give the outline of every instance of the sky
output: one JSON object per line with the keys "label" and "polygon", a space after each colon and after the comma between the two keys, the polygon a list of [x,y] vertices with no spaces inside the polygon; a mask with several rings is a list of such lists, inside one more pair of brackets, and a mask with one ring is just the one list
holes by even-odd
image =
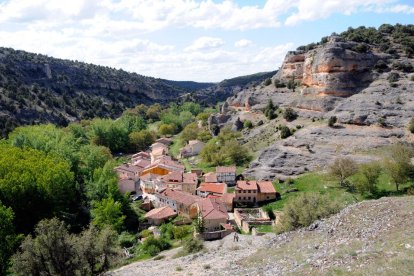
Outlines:
{"label": "sky", "polygon": [[203,82],[217,82],[227,78],[267,71],[277,70],[281,64],[287,51],[296,49],[298,46],[320,41],[321,37],[329,35],[334,32],[340,33],[350,27],[366,26],[377,27],[384,23],[414,24],[414,0],[223,0],[69,0],[0,0],[0,46],[13,48],[60,58],[75,60],[117,68],[143,75],[175,80],[189,80]]}

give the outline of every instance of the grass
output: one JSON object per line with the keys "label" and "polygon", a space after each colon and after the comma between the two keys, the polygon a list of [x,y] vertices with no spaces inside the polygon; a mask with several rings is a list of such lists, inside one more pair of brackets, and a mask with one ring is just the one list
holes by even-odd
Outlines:
{"label": "grass", "polygon": [[180,134],[173,136],[173,143],[170,145],[169,150],[169,154],[175,157],[177,157],[181,148],[184,146],[184,141],[182,139]]}
{"label": "grass", "polygon": [[256,227],[256,228],[258,232],[262,232],[267,233],[274,232],[274,229],[272,225],[259,225],[257,226]]}

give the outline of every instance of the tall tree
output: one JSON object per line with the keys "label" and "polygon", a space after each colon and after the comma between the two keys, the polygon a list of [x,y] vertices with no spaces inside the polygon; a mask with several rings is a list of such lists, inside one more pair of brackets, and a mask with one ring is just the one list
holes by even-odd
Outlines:
{"label": "tall tree", "polygon": [[0,201],[0,261],[0,275],[6,275],[7,270],[9,265],[9,260],[13,253],[17,242],[17,238],[14,227],[13,222],[14,218],[14,214],[11,208],[6,208]]}
{"label": "tall tree", "polygon": [[356,162],[349,158],[345,157],[343,158],[339,158],[335,159],[334,163],[329,167],[329,174],[333,177],[337,179],[342,187],[346,187],[346,179],[351,176],[357,172],[357,167]]}
{"label": "tall tree", "polygon": [[399,191],[400,185],[408,181],[411,170],[412,171],[413,167],[411,163],[411,159],[413,156],[414,151],[412,147],[407,146],[400,144],[398,144],[391,147],[388,156],[385,158],[384,163],[385,168],[392,181],[394,182],[397,191]]}

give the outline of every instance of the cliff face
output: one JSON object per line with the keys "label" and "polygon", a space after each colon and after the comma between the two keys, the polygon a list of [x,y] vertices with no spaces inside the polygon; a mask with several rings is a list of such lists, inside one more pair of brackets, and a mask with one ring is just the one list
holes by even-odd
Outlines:
{"label": "cliff face", "polygon": [[331,37],[327,43],[322,46],[307,52],[300,51],[296,52],[289,52],[286,57],[280,70],[275,78],[285,82],[292,79],[299,81],[302,87],[300,89],[302,95],[314,95],[323,96],[330,95],[340,97],[348,97],[358,92],[368,85],[372,80],[371,70],[379,58],[371,52],[359,52],[356,50],[359,44],[354,42],[344,42],[338,37]]}

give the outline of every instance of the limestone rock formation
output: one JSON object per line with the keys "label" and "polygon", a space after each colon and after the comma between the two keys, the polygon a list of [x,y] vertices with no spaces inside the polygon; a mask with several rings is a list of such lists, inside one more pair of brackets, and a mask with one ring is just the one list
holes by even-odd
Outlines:
{"label": "limestone rock formation", "polygon": [[322,46],[304,53],[303,51],[294,51],[288,53],[281,68],[275,78],[285,82],[290,79],[301,81],[301,94],[306,95],[310,94],[320,96],[329,95],[341,97],[345,97],[350,96],[358,92],[368,85],[372,80],[372,69],[379,58],[371,52],[359,52],[356,50],[359,43],[353,42],[343,42],[336,36],[330,38],[328,42]]}

